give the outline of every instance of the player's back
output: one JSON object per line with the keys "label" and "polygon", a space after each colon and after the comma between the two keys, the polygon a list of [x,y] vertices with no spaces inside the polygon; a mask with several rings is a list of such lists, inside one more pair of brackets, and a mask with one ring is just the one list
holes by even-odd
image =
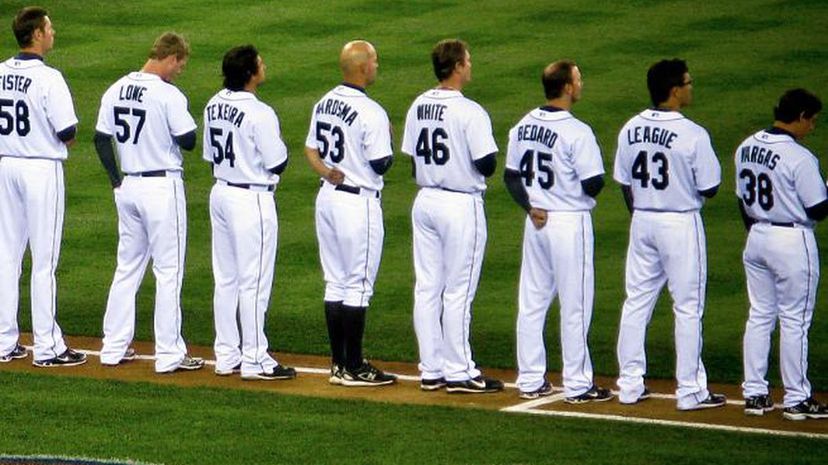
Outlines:
{"label": "player's back", "polygon": [[812,227],[814,221],[808,218],[804,208],[813,206],[826,199],[825,186],[820,174],[817,158],[807,149],[799,144],[790,134],[773,130],[762,130],[750,136],[742,142],[735,152],[736,193],[742,200],[748,215],[754,220],[773,223],[796,223]]}
{"label": "player's back", "polygon": [[282,163],[287,158],[287,150],[281,139],[278,117],[272,108],[259,100],[253,93],[224,89],[212,97],[205,106],[204,115],[203,158],[214,163],[214,176],[226,182],[265,185],[276,185],[280,177],[268,170]]}
{"label": "player's back", "polygon": [[363,89],[345,84],[341,84],[330,91],[314,105],[306,146],[317,149],[324,163],[330,167],[335,167],[344,173],[346,184],[380,191],[383,186],[383,177],[375,172],[370,165],[370,161],[390,156],[393,152],[390,134],[390,122],[384,109],[367,95]]}
{"label": "player's back", "polygon": [[60,72],[48,66],[41,59],[30,57],[24,59],[13,57],[0,64],[0,155],[30,158],[66,159],[68,153],[66,146],[57,137],[56,133],[77,123],[69,91],[64,79]]}
{"label": "player's back", "polygon": [[480,192],[486,189],[485,177],[474,168],[473,161],[497,151],[492,135],[491,123],[487,114],[480,105],[466,98],[459,91],[442,89],[432,89],[417,97],[407,113],[402,151],[413,157],[416,165],[416,179],[419,186],[426,187],[435,187],[466,192]]}
{"label": "player's back", "polygon": [[527,192],[532,206],[550,211],[580,211],[593,209],[596,200],[585,193],[581,185],[581,181],[604,173],[600,151],[591,128],[576,118],[568,111],[539,108],[528,113],[510,132],[506,167],[519,172]]}
{"label": "player's back", "polygon": [[182,160],[180,149],[173,138],[195,129],[195,125],[187,110],[187,100],[177,87],[163,80],[157,74],[138,72],[132,72],[117,81],[107,90],[102,98],[98,119],[97,131],[114,136],[122,171],[126,173],[134,173],[156,170],[181,170]]}
{"label": "player's back", "polygon": [[707,131],[678,112],[648,109],[635,116],[624,125],[618,137],[614,174],[614,178],[621,183],[631,186],[635,208],[640,210],[663,211],[692,211],[701,208],[703,201],[699,192],[718,186],[721,181],[721,168],[712,147]]}

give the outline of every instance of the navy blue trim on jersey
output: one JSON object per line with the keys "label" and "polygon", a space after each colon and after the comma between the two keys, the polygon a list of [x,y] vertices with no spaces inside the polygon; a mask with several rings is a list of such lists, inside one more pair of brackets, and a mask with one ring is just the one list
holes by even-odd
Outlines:
{"label": "navy blue trim on jersey", "polygon": [[340,86],[341,85],[356,90],[366,95],[367,95],[367,92],[365,88],[358,86],[357,85],[345,82],[341,82]]}
{"label": "navy blue trim on jersey", "polygon": [[75,138],[76,134],[76,125],[72,125],[62,130],[57,132],[56,135],[60,141],[66,143],[70,141]]}
{"label": "navy blue trim on jersey", "polygon": [[782,128],[775,126],[772,127],[767,129],[766,128],[765,132],[776,135],[786,135],[790,137],[794,140],[797,140],[796,136],[792,133]]}
{"label": "navy blue trim on jersey", "polygon": [[552,112],[567,111],[562,108],[556,106],[550,105],[545,105],[538,108],[538,109],[543,111]]}
{"label": "navy blue trim on jersey", "polygon": [[38,60],[42,62],[44,61],[44,59],[41,55],[34,53],[21,51],[15,57],[15,59],[20,60],[26,61],[31,60]]}

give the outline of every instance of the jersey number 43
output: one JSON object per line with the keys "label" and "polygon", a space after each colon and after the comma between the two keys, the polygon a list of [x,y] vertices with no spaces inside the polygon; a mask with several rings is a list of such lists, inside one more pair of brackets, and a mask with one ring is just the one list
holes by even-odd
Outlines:
{"label": "jersey number 43", "polygon": [[[665,190],[669,185],[669,161],[666,155],[662,152],[654,152],[650,158],[647,151],[642,150],[637,155],[632,166],[631,175],[632,178],[640,181],[642,188],[647,188],[650,184],[657,190]],[[651,168],[655,170],[651,177]]]}

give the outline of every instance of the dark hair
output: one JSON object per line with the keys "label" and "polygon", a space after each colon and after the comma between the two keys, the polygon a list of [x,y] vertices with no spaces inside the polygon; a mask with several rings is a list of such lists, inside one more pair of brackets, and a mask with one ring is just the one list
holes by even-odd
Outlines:
{"label": "dark hair", "polygon": [[46,10],[40,7],[33,6],[21,9],[17,14],[12,24],[12,29],[17,41],[18,45],[23,48],[30,47],[33,43],[34,35],[34,31],[39,29],[42,30],[45,26],[45,17],[49,15]]}
{"label": "dark hair", "polygon": [[676,87],[680,87],[684,85],[684,74],[688,72],[688,68],[685,61],[680,59],[665,60],[660,61],[649,68],[647,76],[647,83],[652,103],[657,106],[669,99],[672,88]]}
{"label": "dark hair", "polygon": [[560,60],[549,65],[545,68],[542,74],[542,82],[545,93],[545,96],[548,100],[557,98],[561,96],[566,84],[571,84],[573,81],[573,69],[577,66],[572,60]]}
{"label": "dark hair", "polygon": [[822,102],[816,95],[802,88],[787,90],[781,97],[778,104],[774,109],[774,120],[786,123],[791,123],[799,119],[800,114],[809,119],[821,111],[822,107]]}
{"label": "dark hair", "polygon": [[259,54],[256,48],[252,45],[245,45],[232,48],[224,55],[222,66],[222,71],[224,78],[224,87],[230,90],[237,91],[243,90],[245,85],[250,81],[251,77],[258,72],[258,63],[257,58]]}
{"label": "dark hair", "polygon": [[464,41],[457,39],[447,39],[441,41],[436,44],[432,51],[431,56],[435,75],[440,82],[450,77],[456,65],[464,62],[468,46]]}

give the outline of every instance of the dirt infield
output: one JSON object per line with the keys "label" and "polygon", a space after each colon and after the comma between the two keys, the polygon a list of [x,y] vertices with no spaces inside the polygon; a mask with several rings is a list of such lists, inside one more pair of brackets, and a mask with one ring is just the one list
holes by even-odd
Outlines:
{"label": "dirt infield", "polygon": [[[90,352],[90,362],[79,367],[37,368],[32,365],[31,353],[27,358],[0,365],[0,371],[30,372],[48,375],[145,382],[190,387],[206,387],[270,392],[304,396],[343,399],[355,399],[396,404],[436,405],[506,411],[516,413],[597,419],[782,435],[801,436],[828,439],[828,420],[790,421],[784,420],[779,409],[762,417],[748,417],[744,415],[739,386],[711,384],[711,391],[726,393],[729,400],[724,408],[680,413],[675,408],[674,383],[666,380],[648,380],[648,387],[654,393],[651,399],[633,406],[622,405],[615,401],[577,405],[565,404],[560,389],[552,396],[532,401],[520,400],[512,383],[516,377],[515,372],[508,370],[485,370],[486,375],[500,378],[508,382],[506,391],[494,394],[448,394],[444,391],[424,392],[420,390],[416,365],[408,363],[376,361],[376,365],[387,371],[401,375],[399,384],[378,388],[331,386],[327,381],[329,362],[325,357],[290,354],[275,354],[280,363],[296,367],[299,373],[296,379],[287,381],[243,381],[237,376],[216,376],[211,365],[202,370],[161,375],[154,373],[151,358],[153,347],[151,343],[139,342],[134,345],[140,359],[114,367],[102,367],[96,355],[102,344],[98,338],[69,337],[70,346]],[[208,361],[213,359],[212,348],[190,346],[192,355],[204,357]],[[614,380],[598,378],[597,384],[608,387],[614,386]],[[560,375],[556,373],[549,377],[554,386],[560,386]],[[21,344],[30,345],[31,335],[22,335]],[[781,401],[782,391],[774,391],[773,395],[777,402]],[[815,396],[823,400],[824,394]]]}

